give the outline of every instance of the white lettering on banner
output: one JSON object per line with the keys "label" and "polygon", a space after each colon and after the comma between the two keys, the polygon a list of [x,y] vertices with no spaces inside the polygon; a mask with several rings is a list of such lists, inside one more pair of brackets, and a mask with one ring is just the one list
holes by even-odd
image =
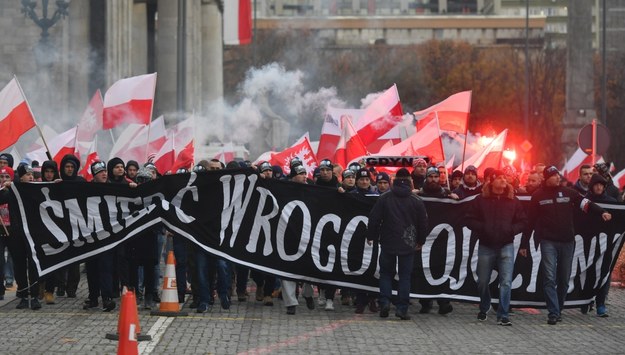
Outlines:
{"label": "white lettering on banner", "polygon": [[[189,179],[185,187],[178,191],[176,195],[170,203],[175,206],[181,209],[182,200],[187,192],[190,192],[194,201],[198,203],[199,197],[197,186],[190,186],[196,181],[197,175],[194,171],[189,175]],[[184,223],[190,223],[196,220],[194,217],[187,215],[188,222]]]}
{"label": "white lettering on banner", "polygon": [[[468,227],[463,227],[462,232],[463,232],[462,249],[462,259],[459,271],[458,282],[452,277],[449,278],[450,282],[450,287],[452,290],[456,290],[460,289],[463,285],[466,279],[468,268],[468,261],[470,250],[470,245],[471,231]],[[453,236],[455,240],[455,234],[451,234],[453,235],[449,235],[449,239]],[[455,248],[451,253],[455,254]],[[455,256],[454,258],[451,260],[455,260]],[[476,250],[474,247],[474,252]],[[449,255],[449,248],[448,253]]]}
{"label": "white lettering on banner", "polygon": [[327,248],[328,252],[328,261],[326,265],[322,265],[320,260],[321,238],[325,225],[331,222],[334,232],[338,234],[340,229],[341,221],[340,217],[335,214],[328,214],[321,217],[315,229],[311,251],[314,264],[321,272],[332,272],[335,263],[336,255],[336,250],[333,244],[328,244]]}
{"label": "white lettering on banner", "polygon": [[[258,186],[256,190],[260,193],[259,201],[254,219],[252,230],[250,231],[250,235],[246,250],[251,253],[255,253],[256,252],[261,231],[263,232],[265,241],[263,251],[263,255],[266,256],[270,255],[273,251],[271,240],[271,227],[270,220],[278,214],[279,210],[277,201],[273,195],[266,189]],[[272,204],[271,212],[266,215],[261,215],[264,209],[267,201],[269,196]]]}
{"label": "white lettering on banner", "polygon": [[[514,243],[514,260],[515,264],[518,257],[518,251],[519,251],[522,239],[522,233],[520,233],[515,236]],[[523,277],[521,273],[518,273],[515,278],[514,275],[511,284],[511,289],[516,289],[522,286],[523,281]]]}
{"label": "white lettering on banner", "polygon": [[530,275],[530,280],[526,289],[527,292],[534,293],[536,292],[536,286],[539,267],[541,258],[540,245],[536,246],[535,238],[533,237],[534,233],[533,231],[530,238],[529,243],[529,252],[532,262],[532,269]]}
{"label": "white lettering on banner", "polygon": [[[307,249],[310,239],[310,234],[311,228],[310,224],[311,218],[309,210],[302,201],[293,200],[286,204],[282,210],[279,220],[276,235],[276,248],[281,259],[285,261],[294,261],[303,256]],[[285,247],[285,235],[289,220],[293,212],[297,207],[302,211],[303,217],[302,229],[300,236],[300,241],[298,244],[298,249],[296,253],[291,255],[287,254]],[[292,238],[296,236],[288,236]]]}
{"label": "white lettering on banner", "polygon": [[42,223],[48,230],[51,234],[62,245],[58,248],[54,248],[49,244],[42,245],[42,249],[46,255],[53,255],[61,252],[69,246],[69,241],[67,236],[52,219],[48,213],[48,209],[49,207],[57,218],[63,218],[64,216],[63,210],[61,202],[52,200],[50,199],[48,187],[43,187],[41,191],[45,198],[45,201],[40,204],[39,211]]}
{"label": "white lettering on banner", "polygon": [[109,213],[109,221],[111,225],[112,229],[112,233],[116,233],[120,232],[123,228],[118,219],[117,199],[116,196],[107,195],[103,197],[106,203]]}
{"label": "white lettering on banner", "polygon": [[[250,183],[244,200],[242,200],[246,175],[240,174],[236,175],[224,175],[220,177],[223,187],[224,204],[221,217],[220,246],[225,238],[225,231],[230,224],[232,224],[232,234],[230,242],[230,248],[234,245],[242,221],[254,189],[258,176],[254,174],[246,176]],[[231,192],[230,183],[233,177],[235,181],[234,189],[232,192],[232,199],[230,194]]]}
{"label": "white lettering on banner", "polygon": [[345,275],[363,275],[369,267],[371,263],[373,246],[369,246],[363,238],[362,242],[364,245],[364,250],[361,268],[355,271],[349,270],[348,259],[348,250],[351,243],[351,239],[359,224],[363,223],[366,227],[368,223],[368,216],[354,216],[347,225],[342,238],[340,251],[341,253],[341,263],[342,269]]}
{"label": "white lettering on banner", "polygon": [[[427,237],[422,249],[422,258],[424,275],[429,284],[436,286],[444,284],[447,280],[454,266],[455,254],[455,234],[453,230],[453,227],[445,223],[444,224],[440,224],[433,228],[429,235]],[[443,274],[440,278],[435,279],[431,272],[430,263],[430,257],[433,244],[438,238],[442,231],[447,231],[448,235],[447,245],[447,249],[445,257],[445,268]]]}
{"label": "white lettering on banner", "polygon": [[[579,267],[580,279],[580,283],[583,289],[585,285],[586,279],[586,272],[592,263],[593,265],[594,260],[596,244],[596,237],[593,237],[590,242],[588,253],[588,258],[586,258],[584,247],[584,241],[582,237],[576,234],[575,239],[575,243],[572,264],[572,269],[571,276],[569,280],[568,292],[572,291],[574,287],[574,275],[576,275],[578,271],[578,265]],[[598,258],[599,261],[601,258]]]}
{"label": "white lettering on banner", "polygon": [[65,201],[65,206],[68,211],[68,215],[72,231],[72,246],[79,247],[83,245],[82,237],[86,240],[87,243],[94,243],[93,235],[94,233],[98,240],[102,240],[110,236],[110,233],[104,229],[101,214],[100,216],[99,205],[101,204],[102,200],[100,196],[87,197],[86,206],[86,216],[83,215],[78,203],[77,199],[70,199]]}

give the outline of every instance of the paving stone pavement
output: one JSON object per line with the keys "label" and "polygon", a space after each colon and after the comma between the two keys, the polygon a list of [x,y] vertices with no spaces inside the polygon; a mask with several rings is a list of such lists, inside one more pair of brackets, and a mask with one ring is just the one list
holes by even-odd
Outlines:
{"label": "paving stone pavement", "polygon": [[[492,310],[486,322],[477,321],[477,305],[453,302],[454,311],[445,317],[436,313],[436,306],[431,314],[418,314],[419,306],[415,300],[409,310],[412,320],[401,321],[393,316],[394,309],[387,320],[367,311],[361,315],[354,314],[354,307],[337,304],[334,313],[317,306],[316,310],[308,310],[302,298],[295,315],[287,315],[281,300],[275,300],[273,308],[251,299],[240,303],[234,298],[230,310],[222,310],[218,303],[207,313],[199,314],[185,306],[190,316],[173,318],[150,316],[149,311],[139,310],[142,333],[152,334],[155,340],[139,343],[140,353],[167,354],[354,354],[547,354],[625,354],[625,290],[613,287],[608,300],[609,318],[599,318],[593,313],[582,315],[578,308],[563,311],[563,321],[554,326],[546,325],[546,310],[515,309],[511,317],[512,327],[497,326]],[[7,293],[5,300],[0,302],[0,354],[115,354],[117,349],[117,342],[105,339],[105,334],[116,331],[118,312],[104,313],[100,311],[84,311],[81,307],[87,292],[84,279],[76,299],[58,297],[55,305],[45,305],[38,311],[14,309],[17,304],[14,293]]]}

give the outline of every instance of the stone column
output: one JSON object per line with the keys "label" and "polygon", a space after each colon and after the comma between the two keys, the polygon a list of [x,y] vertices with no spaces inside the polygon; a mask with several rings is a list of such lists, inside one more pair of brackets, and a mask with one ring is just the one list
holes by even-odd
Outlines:
{"label": "stone column", "polygon": [[186,67],[185,79],[186,89],[185,105],[187,113],[194,112],[199,112],[202,108],[202,58],[203,54],[202,41],[202,27],[203,17],[202,9],[203,5],[200,1],[190,0],[186,0],[186,27],[185,31],[186,49]]}
{"label": "stone column", "polygon": [[132,75],[131,65],[132,41],[132,26],[133,0],[108,0],[106,4],[106,84],[107,88],[118,80]]}
{"label": "stone column", "polygon": [[67,84],[67,104],[71,116],[77,121],[82,113],[93,94],[88,89],[90,48],[89,37],[89,11],[90,6],[88,1],[76,1],[71,3],[69,10],[69,17],[66,23],[61,24],[67,27],[66,35],[63,40],[64,44],[62,48],[63,52],[63,58],[68,58],[67,65],[64,69],[63,77]]}
{"label": "stone column", "polygon": [[594,97],[592,36],[592,2],[584,0],[570,0],[568,6],[567,62],[566,87],[566,112],[563,121],[562,145],[564,154],[569,157],[577,147],[577,139],[579,131],[584,125],[589,123],[597,116],[594,107]]}
{"label": "stone column", "polygon": [[154,117],[167,112],[175,112],[177,107],[176,102],[177,98],[176,94],[177,90],[176,64],[177,60],[176,56],[177,52],[177,1],[167,0],[158,0],[158,30],[156,48],[156,67],[158,74],[157,84],[156,88],[155,111]]}
{"label": "stone column", "polygon": [[132,42],[131,46],[132,50],[131,57],[131,72],[133,76],[146,74],[148,70],[147,45],[148,41],[147,28],[147,7],[145,3],[133,3],[132,22]]}
{"label": "stone column", "polygon": [[[202,64],[201,77],[202,81],[201,90],[201,96],[202,106],[200,111],[202,116],[196,119],[197,124],[209,125],[215,128],[214,135],[220,139],[223,139],[224,123],[223,115],[219,112],[209,111],[210,104],[223,97],[223,45],[222,16],[214,0],[205,0],[202,4],[202,23],[201,34],[202,42],[201,46],[202,50]],[[207,142],[198,142],[198,144],[203,144]]]}

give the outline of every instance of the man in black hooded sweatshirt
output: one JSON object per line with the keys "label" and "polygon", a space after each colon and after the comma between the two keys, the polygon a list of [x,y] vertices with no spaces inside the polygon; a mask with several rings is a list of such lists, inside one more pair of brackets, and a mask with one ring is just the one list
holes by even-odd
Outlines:
{"label": "man in black hooded sweatshirt", "polygon": [[[56,162],[52,160],[48,160],[43,162],[41,169],[41,176],[42,182],[54,182],[60,180],[59,174],[58,167]],[[46,304],[55,304],[54,294],[57,279],[56,275],[52,274],[52,275],[44,277],[45,288],[44,293],[44,300]]]}
{"label": "man in black hooded sweatshirt", "polygon": [[[76,298],[76,293],[80,279],[80,274],[79,263],[75,263],[59,270],[56,274],[57,276],[57,296],[64,296],[66,291],[68,298]],[[83,177],[78,175],[80,168],[80,160],[72,154],[67,154],[62,158],[60,166],[60,178],[64,181],[87,182]]]}

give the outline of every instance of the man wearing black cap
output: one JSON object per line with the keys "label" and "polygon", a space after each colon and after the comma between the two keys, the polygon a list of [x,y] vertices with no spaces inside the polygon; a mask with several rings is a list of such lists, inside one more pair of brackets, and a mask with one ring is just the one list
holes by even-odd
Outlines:
{"label": "man wearing black cap", "polygon": [[11,154],[7,153],[4,153],[0,154],[0,168],[2,168],[6,166],[13,168],[14,160],[13,156]]}
{"label": "man wearing black cap", "polygon": [[265,161],[266,162],[262,162],[259,166],[259,172],[261,176],[261,177],[265,178],[270,179],[273,177],[273,167],[269,162]]}
{"label": "man wearing black cap", "polygon": [[612,197],[618,201],[616,202],[622,202],[622,197],[620,193],[618,188],[614,185],[612,177],[609,170],[609,165],[605,163],[598,163],[593,166],[598,174],[599,174],[607,181],[606,192],[607,195]]}
{"label": "man wearing black cap", "polygon": [[477,169],[474,165],[470,165],[465,168],[462,180],[461,185],[453,191],[457,195],[459,199],[463,199],[470,196],[479,195],[482,191],[482,184],[478,181],[477,176]]}
{"label": "man wearing black cap", "polygon": [[510,327],[509,312],[512,278],[515,256],[513,243],[516,234],[523,232],[527,224],[527,218],[523,207],[514,194],[514,187],[508,183],[504,172],[496,169],[483,187],[482,192],[472,202],[472,206],[467,217],[467,224],[479,241],[477,268],[478,284],[478,294],[480,298],[480,310],[477,317],[479,321],[485,321],[491,306],[490,284],[493,270],[497,265],[499,282],[499,306],[497,310],[497,324]]}
{"label": "man wearing black cap", "polygon": [[396,306],[396,316],[403,320],[409,320],[408,309],[411,284],[410,279],[413,266],[414,252],[421,249],[427,236],[427,214],[423,202],[412,191],[412,180],[408,171],[403,167],[397,173],[390,193],[382,195],[377,201],[370,213],[368,222],[367,237],[367,242],[370,246],[374,242],[380,242],[379,264],[380,268],[380,317],[386,318],[389,314],[392,289],[392,283],[397,267],[399,279],[398,300]]}
{"label": "man wearing black cap", "polygon": [[126,177],[134,182],[135,182],[138,170],[140,169],[138,162],[134,160],[129,160],[126,164]]}
{"label": "man wearing black cap", "polygon": [[[42,182],[51,182],[60,181],[60,179],[57,164],[54,160],[47,160],[43,162],[41,169],[41,176]],[[54,292],[56,287],[57,277],[55,273],[48,275],[44,276],[43,280],[45,284],[44,296],[44,300],[46,304],[55,304],[55,299]]]}
{"label": "man wearing black cap", "polygon": [[560,174],[556,166],[550,166],[543,171],[544,183],[532,196],[529,208],[529,220],[528,227],[523,234],[523,238],[519,252],[522,256],[526,256],[533,230],[535,240],[540,243],[541,255],[541,268],[543,276],[543,287],[548,313],[548,324],[554,325],[561,320],[561,314],[567,294],[572,265],[575,244],[574,215],[575,210],[579,208],[584,212],[591,212],[598,215],[605,221],[611,220],[611,214],[570,188],[560,186]]}
{"label": "man wearing black cap", "polygon": [[388,174],[384,172],[379,172],[376,176],[376,186],[380,195],[387,192],[390,191],[390,178]]}

